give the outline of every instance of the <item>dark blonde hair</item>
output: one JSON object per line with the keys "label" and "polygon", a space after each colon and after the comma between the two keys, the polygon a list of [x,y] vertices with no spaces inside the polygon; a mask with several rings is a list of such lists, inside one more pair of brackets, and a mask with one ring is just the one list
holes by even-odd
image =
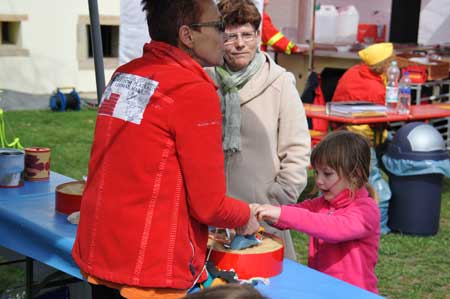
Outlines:
{"label": "dark blonde hair", "polygon": [[340,176],[345,178],[351,185],[351,190],[354,191],[364,186],[368,186],[368,181],[370,169],[370,145],[368,139],[364,136],[360,134],[347,131],[334,131],[327,135],[324,139],[313,148],[311,156],[311,165],[315,168],[318,166],[328,166],[335,170]]}
{"label": "dark blonde hair", "polygon": [[382,61],[368,67],[373,72],[379,74],[385,74],[388,68],[391,64],[391,61],[396,60],[396,56],[394,52],[392,55]]}
{"label": "dark blonde hair", "polygon": [[183,299],[214,299],[218,298],[223,299],[269,299],[259,293],[255,288],[249,285],[243,285],[235,283],[229,283],[231,284],[221,285],[205,289],[199,292],[186,295]]}
{"label": "dark blonde hair", "polygon": [[258,30],[261,22],[261,16],[258,10],[253,1],[249,0],[223,0],[218,3],[218,8],[224,19],[226,25],[244,25],[249,23],[253,26],[255,30]]}

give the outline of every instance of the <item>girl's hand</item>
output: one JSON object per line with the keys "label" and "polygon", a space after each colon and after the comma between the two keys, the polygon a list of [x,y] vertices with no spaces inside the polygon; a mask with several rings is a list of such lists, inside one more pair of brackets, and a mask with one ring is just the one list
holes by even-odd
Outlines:
{"label": "girl's hand", "polygon": [[256,208],[256,215],[259,221],[264,221],[272,223],[277,223],[280,217],[281,213],[281,207],[267,204],[263,204]]}
{"label": "girl's hand", "polygon": [[249,206],[252,212],[252,214],[256,216],[256,212],[257,210],[261,205],[256,203],[253,203],[249,204]]}

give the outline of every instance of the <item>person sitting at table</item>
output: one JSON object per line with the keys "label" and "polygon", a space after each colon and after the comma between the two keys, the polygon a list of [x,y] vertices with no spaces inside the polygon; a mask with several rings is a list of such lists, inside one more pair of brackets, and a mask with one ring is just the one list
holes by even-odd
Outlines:
{"label": "person sitting at table", "polygon": [[314,147],[311,156],[311,164],[314,168],[316,188],[321,192],[320,196],[297,204],[277,206],[271,205],[252,205],[252,209],[256,212],[258,219],[263,220],[280,229],[293,229],[309,235],[309,252],[308,265],[312,268],[349,283],[377,294],[377,278],[375,272],[375,267],[377,263],[380,234],[380,213],[376,202],[373,198],[373,190],[368,184],[370,157],[370,146],[368,140],[360,134],[347,131],[333,131]]}
{"label": "person sitting at table", "polygon": [[[385,105],[385,92],[386,88],[385,84],[386,78],[385,74],[392,60],[396,58],[392,43],[378,43],[370,46],[358,52],[359,57],[361,58],[362,62],[351,67],[340,77],[331,98],[331,102],[354,101],[361,101],[372,102],[376,104]],[[328,121],[313,119],[312,124],[313,130],[327,131],[329,126]],[[356,131],[362,132],[372,140],[373,133],[370,129],[368,125],[362,125],[352,128]],[[314,103],[325,104],[325,99],[321,89],[316,87],[315,93]]]}
{"label": "person sitting at table", "polygon": [[[250,203],[266,203],[279,204],[296,203],[307,182],[307,170],[310,152],[310,141],[305,112],[295,84],[294,76],[278,65],[264,52],[258,50],[259,26],[262,18],[252,0],[222,0],[217,4],[226,24],[224,40],[225,48],[225,65],[206,69],[219,87],[223,118],[223,148],[225,155],[225,170],[227,182],[227,194],[233,197],[246,199]],[[296,259],[293,242],[288,231],[283,232],[267,226],[268,232],[281,236],[285,242],[285,258]]]}
{"label": "person sitting at table", "polygon": [[366,101],[381,105],[385,105],[386,81],[386,72],[392,60],[396,58],[392,43],[379,43],[370,46],[358,52],[358,54],[362,60],[362,63],[353,66],[347,70],[339,80],[332,98],[332,102],[351,101]]}
{"label": "person sitting at table", "polygon": [[[363,101],[370,102],[381,105],[385,105],[386,85],[386,73],[387,69],[390,65],[391,61],[395,59],[395,53],[392,43],[377,43],[357,52],[363,62],[348,69],[339,80],[332,98],[332,102],[353,101]],[[357,126],[348,126],[347,129],[364,134],[371,140],[373,140],[373,132],[368,125],[361,125]],[[387,135],[387,131],[383,131],[383,142]]]}
{"label": "person sitting at table", "polygon": [[219,99],[214,84],[202,67],[223,64],[223,21],[214,0],[186,0],[182,1],[144,0],[143,4],[152,41],[144,46],[143,56],[120,67],[114,74],[104,93],[99,107],[89,166],[88,177],[81,204],[80,219],[72,255],[81,272],[92,285],[92,299],[135,298],[182,298],[193,285],[206,279],[205,265],[209,226],[236,228],[239,234],[246,235],[255,233],[260,226],[246,202],[225,195],[224,157],[221,144],[222,128]]}

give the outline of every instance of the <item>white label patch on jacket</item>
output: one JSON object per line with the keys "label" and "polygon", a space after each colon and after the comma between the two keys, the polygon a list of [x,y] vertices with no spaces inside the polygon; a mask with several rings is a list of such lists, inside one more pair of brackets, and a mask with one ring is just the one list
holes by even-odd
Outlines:
{"label": "white label patch on jacket", "polygon": [[101,101],[98,112],[101,115],[107,115],[127,121],[137,124],[140,124],[145,110],[150,101],[150,99],[158,85],[158,82],[151,80],[147,78],[131,74],[117,73],[111,80],[104,92]]}

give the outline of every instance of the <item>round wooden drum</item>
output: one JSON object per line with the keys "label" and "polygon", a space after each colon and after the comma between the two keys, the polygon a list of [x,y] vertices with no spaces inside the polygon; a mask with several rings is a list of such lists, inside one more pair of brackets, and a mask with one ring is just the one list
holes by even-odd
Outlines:
{"label": "round wooden drum", "polygon": [[262,233],[263,237],[262,241],[259,245],[241,250],[237,250],[227,249],[223,246],[223,242],[210,238],[208,245],[213,248],[212,250],[210,258],[220,270],[234,270],[239,279],[248,279],[256,277],[268,278],[280,274],[282,270],[283,255],[284,251],[283,240],[271,234],[266,233]]}
{"label": "round wooden drum", "polygon": [[85,181],[73,181],[75,182],[70,182],[58,185],[55,191],[55,211],[65,214],[70,214],[80,210],[81,200],[85,185]]}

